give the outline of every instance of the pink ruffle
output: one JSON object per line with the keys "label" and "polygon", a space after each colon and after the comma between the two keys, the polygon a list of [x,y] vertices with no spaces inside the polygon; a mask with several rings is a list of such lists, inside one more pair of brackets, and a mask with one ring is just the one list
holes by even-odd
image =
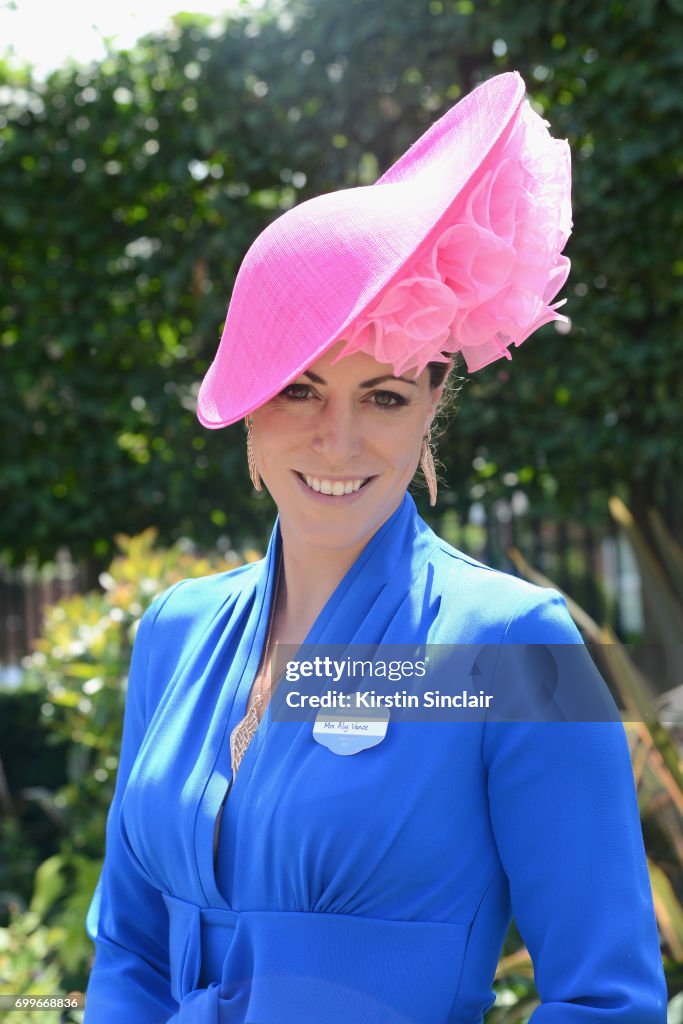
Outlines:
{"label": "pink ruffle", "polygon": [[525,100],[509,136],[492,167],[484,171],[474,188],[460,197],[450,222],[434,243],[376,303],[354,323],[339,358],[360,350],[394,367],[396,375],[413,370],[419,373],[431,361],[447,362],[444,352],[463,354],[469,372],[475,371],[502,357],[512,359],[508,348],[519,345],[544,323],[565,319],[551,303],[567,279],[571,262],[560,254],[571,231],[571,169],[568,143],[551,138],[545,123]]}

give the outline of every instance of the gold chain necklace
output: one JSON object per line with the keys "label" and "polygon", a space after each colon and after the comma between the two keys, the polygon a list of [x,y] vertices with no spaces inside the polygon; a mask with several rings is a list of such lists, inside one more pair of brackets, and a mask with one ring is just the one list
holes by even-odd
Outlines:
{"label": "gold chain necklace", "polygon": [[[243,719],[236,725],[231,734],[230,739],[231,762],[233,779],[259,724],[259,712],[262,701],[262,680],[264,673],[259,673],[259,681],[258,688],[254,696],[254,701]],[[276,579],[273,591],[266,638],[261,665],[266,666],[270,647],[271,636],[279,588],[282,565],[282,552],[280,554]]]}

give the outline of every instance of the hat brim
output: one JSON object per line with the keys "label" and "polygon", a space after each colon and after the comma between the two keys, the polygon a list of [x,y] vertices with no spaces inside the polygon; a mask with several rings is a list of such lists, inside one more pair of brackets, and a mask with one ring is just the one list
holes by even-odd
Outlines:
{"label": "hat brim", "polygon": [[234,423],[271,399],[320,358],[347,333],[356,319],[367,311],[401,275],[406,265],[428,247],[463,195],[488,168],[519,111],[525,93],[523,79],[513,71],[490,79],[463,98],[414,143],[374,185],[332,192],[298,205],[270,224],[251,246],[238,273],[218,351],[201,385],[196,415],[204,426],[214,430]]}

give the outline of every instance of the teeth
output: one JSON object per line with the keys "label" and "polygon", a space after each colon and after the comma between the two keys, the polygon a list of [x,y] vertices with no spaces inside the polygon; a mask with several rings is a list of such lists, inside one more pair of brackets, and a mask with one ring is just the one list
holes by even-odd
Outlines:
{"label": "teeth", "polygon": [[366,482],[367,478],[362,478],[345,481],[331,481],[324,478],[320,479],[316,477],[306,476],[304,478],[307,485],[312,489],[323,494],[339,496],[356,492]]}

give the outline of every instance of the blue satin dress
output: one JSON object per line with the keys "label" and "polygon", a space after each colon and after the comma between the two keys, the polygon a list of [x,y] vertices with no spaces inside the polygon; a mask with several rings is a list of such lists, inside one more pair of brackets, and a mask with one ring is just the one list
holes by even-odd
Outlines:
{"label": "blue satin dress", "polygon": [[[157,598],[141,619],[131,663],[119,773],[107,824],[105,861],[86,923],[97,950],[86,996],[85,1024],[479,1024],[494,1000],[491,984],[512,914],[531,955],[540,1001],[531,1024],[665,1024],[667,996],[627,740],[621,722],[390,721],[383,741],[350,757],[337,755],[313,738],[311,721],[276,721],[268,708],[238,771],[222,813],[216,863],[213,850],[217,817],[231,782],[229,735],[243,716],[263,647],[280,540],[277,522],[264,560],[227,573],[179,582]],[[481,644],[491,651],[507,644],[581,644],[562,596],[486,566],[447,545],[426,526],[409,496],[373,537],[323,608],[307,639],[312,644]]]}

